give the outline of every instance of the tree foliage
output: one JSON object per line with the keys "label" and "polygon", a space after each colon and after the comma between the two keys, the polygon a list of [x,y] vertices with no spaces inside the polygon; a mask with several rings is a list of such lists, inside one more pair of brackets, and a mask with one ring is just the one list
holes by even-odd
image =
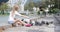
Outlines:
{"label": "tree foliage", "polygon": [[54,0],[55,4],[55,8],[56,8],[60,9],[60,0]]}
{"label": "tree foliage", "polygon": [[34,6],[34,2],[30,2],[26,5],[25,6],[25,10],[27,10],[27,9],[31,11]]}
{"label": "tree foliage", "polygon": [[0,10],[4,10],[8,9],[8,5],[5,3],[0,6]]}
{"label": "tree foliage", "polygon": [[6,3],[4,3],[0,5],[0,10],[3,15],[5,10],[6,11],[8,8],[8,4]]}

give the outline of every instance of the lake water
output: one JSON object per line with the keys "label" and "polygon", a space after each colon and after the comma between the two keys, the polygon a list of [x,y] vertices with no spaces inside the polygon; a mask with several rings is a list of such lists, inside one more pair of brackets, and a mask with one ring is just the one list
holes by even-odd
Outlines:
{"label": "lake water", "polygon": [[8,21],[8,16],[0,16],[0,23],[4,23]]}

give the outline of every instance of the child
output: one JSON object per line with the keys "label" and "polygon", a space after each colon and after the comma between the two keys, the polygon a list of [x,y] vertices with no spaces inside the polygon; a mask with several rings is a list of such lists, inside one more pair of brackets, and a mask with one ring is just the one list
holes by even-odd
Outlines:
{"label": "child", "polygon": [[16,18],[15,19],[15,15],[17,15],[22,16],[27,18],[27,16],[22,15],[17,12],[19,8],[19,6],[18,5],[14,5],[11,11],[9,16],[8,23],[12,24],[12,25],[17,23],[18,25],[18,23],[22,25],[22,24],[28,26],[28,25],[31,26],[31,24],[27,24],[20,20]]}

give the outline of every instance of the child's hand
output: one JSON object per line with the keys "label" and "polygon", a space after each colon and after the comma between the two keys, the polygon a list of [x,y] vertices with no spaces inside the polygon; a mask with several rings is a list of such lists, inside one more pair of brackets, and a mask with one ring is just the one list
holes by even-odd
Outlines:
{"label": "child's hand", "polygon": [[27,16],[25,16],[25,18],[30,18]]}
{"label": "child's hand", "polygon": [[28,16],[22,15],[20,15],[26,18],[30,18]]}

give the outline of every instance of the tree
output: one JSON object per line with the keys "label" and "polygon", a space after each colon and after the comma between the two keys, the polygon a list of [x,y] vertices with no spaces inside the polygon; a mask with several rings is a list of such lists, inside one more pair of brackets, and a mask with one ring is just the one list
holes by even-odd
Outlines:
{"label": "tree", "polygon": [[56,8],[60,9],[60,0],[54,0],[55,4],[55,8]]}
{"label": "tree", "polygon": [[34,2],[30,1],[32,2],[30,2],[26,5],[25,6],[25,10],[27,10],[27,9],[31,11],[34,6]]}
{"label": "tree", "polygon": [[8,4],[6,3],[2,3],[0,7],[0,10],[3,15],[4,13],[4,11],[8,9]]}
{"label": "tree", "polygon": [[47,2],[46,0],[46,5],[48,2],[49,5],[54,4],[54,8],[56,8],[60,9],[60,0],[48,0]]}

